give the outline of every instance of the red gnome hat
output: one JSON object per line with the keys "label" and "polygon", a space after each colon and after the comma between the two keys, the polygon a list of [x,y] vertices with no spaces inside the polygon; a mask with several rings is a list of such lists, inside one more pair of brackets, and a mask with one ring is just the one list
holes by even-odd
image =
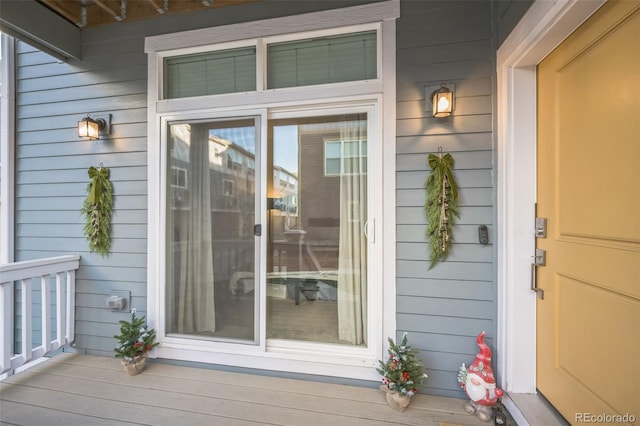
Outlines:
{"label": "red gnome hat", "polygon": [[491,366],[491,350],[484,341],[485,332],[483,331],[477,336],[477,343],[480,349],[479,353],[477,354],[473,363],[469,368],[470,371],[478,372],[483,378],[486,383],[491,384],[495,384],[495,378]]}
{"label": "red gnome hat", "polygon": [[495,377],[491,368],[491,350],[484,342],[485,331],[478,334],[477,343],[480,349],[480,350],[471,366],[468,368],[468,374],[473,375],[483,380],[487,389],[487,393],[484,399],[477,401],[478,404],[483,405],[490,406],[496,403],[498,398],[500,398],[504,393],[502,389],[496,387]]}

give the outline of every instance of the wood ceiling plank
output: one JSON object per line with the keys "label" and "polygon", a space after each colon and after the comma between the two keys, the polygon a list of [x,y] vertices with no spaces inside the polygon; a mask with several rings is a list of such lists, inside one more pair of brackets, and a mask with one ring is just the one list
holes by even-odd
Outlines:
{"label": "wood ceiling plank", "polygon": [[81,26],[82,22],[81,11],[81,3],[74,1],[46,0],[41,0],[41,2],[57,13],[77,26]]}
{"label": "wood ceiling plank", "polygon": [[[199,11],[261,1],[257,0],[169,0],[165,10],[165,0],[129,0],[125,1],[126,7],[124,17],[121,8],[121,0],[38,0],[79,27],[86,28],[115,24],[119,22],[128,22],[154,18],[158,16]],[[84,5],[86,13],[86,22],[82,18],[82,9]]]}
{"label": "wood ceiling plank", "polygon": [[95,4],[110,15],[115,19],[119,21],[123,20],[123,18],[120,13],[115,12],[112,8],[103,1],[101,0],[92,0]]}
{"label": "wood ceiling plank", "polygon": [[158,1],[154,0],[146,0],[152,5],[153,9],[154,7],[158,13],[159,14],[163,14],[167,11],[164,10],[164,1],[162,0]]}

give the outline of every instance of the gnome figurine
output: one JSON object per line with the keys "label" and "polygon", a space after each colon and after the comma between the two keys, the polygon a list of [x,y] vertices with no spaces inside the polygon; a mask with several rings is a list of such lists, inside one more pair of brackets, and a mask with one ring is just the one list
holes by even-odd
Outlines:
{"label": "gnome figurine", "polygon": [[464,390],[470,399],[464,406],[465,411],[471,414],[475,414],[479,419],[485,422],[489,422],[493,418],[492,407],[504,393],[502,389],[496,387],[495,377],[491,368],[491,350],[484,342],[485,331],[478,334],[477,343],[480,349],[475,359],[468,369],[463,362],[458,375],[458,380]]}

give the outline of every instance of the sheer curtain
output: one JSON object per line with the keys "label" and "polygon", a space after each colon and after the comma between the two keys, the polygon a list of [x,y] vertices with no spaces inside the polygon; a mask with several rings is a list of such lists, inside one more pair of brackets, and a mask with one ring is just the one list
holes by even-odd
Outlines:
{"label": "sheer curtain", "polygon": [[188,209],[184,217],[185,241],[180,254],[178,307],[177,318],[178,333],[190,333],[215,332],[214,284],[211,209],[211,192],[209,156],[209,136],[208,126],[201,124],[191,124],[190,131],[188,181],[189,194]]}
{"label": "sheer curtain", "polygon": [[367,195],[366,156],[363,156],[366,143],[366,122],[360,115],[347,117],[351,120],[341,123],[340,132],[342,151],[340,182],[340,222],[338,272],[338,291],[337,298],[339,339],[355,345],[366,344],[367,307],[367,246],[364,228],[367,218]]}

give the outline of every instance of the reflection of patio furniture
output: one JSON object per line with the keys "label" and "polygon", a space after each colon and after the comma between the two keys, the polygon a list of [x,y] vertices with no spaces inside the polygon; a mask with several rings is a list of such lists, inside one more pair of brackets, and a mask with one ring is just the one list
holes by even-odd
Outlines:
{"label": "reflection of patio furniture", "polygon": [[244,294],[246,294],[254,290],[255,285],[254,282],[254,277],[253,273],[240,271],[233,274],[229,282],[229,290],[234,296],[241,292]]}
{"label": "reflection of patio furniture", "polygon": [[303,279],[302,284],[299,288],[300,291],[295,291],[295,296],[296,304],[299,304],[299,295],[301,291],[306,299],[310,301],[315,301],[317,297],[318,289],[319,291],[318,281],[314,279]]}
{"label": "reflection of patio furniture", "polygon": [[[322,300],[333,301],[337,300],[337,271],[298,271],[294,272],[275,272],[267,273],[267,296],[279,298],[289,298],[293,299],[296,305],[300,303],[300,295],[304,296],[306,300]],[[233,274],[229,283],[229,290],[232,294],[236,295],[240,293],[246,294],[254,290],[255,282],[253,273],[241,271]]]}
{"label": "reflection of patio furniture", "polygon": [[297,270],[300,271],[304,270],[302,253],[302,248],[304,244],[304,238],[307,232],[303,230],[287,230],[284,234],[289,242],[296,243],[297,241],[298,249],[298,265]]}

